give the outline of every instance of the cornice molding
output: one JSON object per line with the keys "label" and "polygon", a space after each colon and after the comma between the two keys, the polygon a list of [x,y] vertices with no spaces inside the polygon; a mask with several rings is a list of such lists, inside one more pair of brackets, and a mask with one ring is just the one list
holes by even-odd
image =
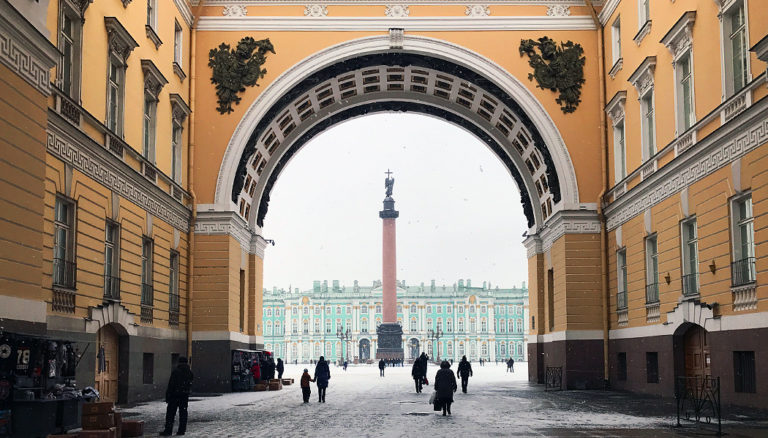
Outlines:
{"label": "cornice molding", "polygon": [[194,227],[195,234],[208,235],[229,235],[239,242],[242,248],[250,250],[251,241],[254,234],[243,219],[235,212],[228,211],[198,211]]}
{"label": "cornice molding", "polygon": [[141,59],[141,65],[144,76],[144,86],[145,92],[152,96],[153,100],[158,100],[160,92],[164,86],[168,81],[152,61],[148,59]]}
{"label": "cornice molding", "polygon": [[126,164],[116,159],[112,154],[81,131],[75,129],[52,109],[48,113],[47,146],[48,153],[70,165],[87,176],[179,230],[184,232],[188,232],[191,215],[190,210]]}
{"label": "cornice molding", "polygon": [[673,59],[676,60],[687,50],[691,47],[692,41],[692,28],[695,22],[696,16],[696,11],[686,11],[681,17],[673,26],[661,40],[660,43],[666,46],[673,56]]}
{"label": "cornice molding", "polygon": [[768,141],[768,99],[762,99],[726,124],[697,143],[669,163],[659,169],[617,200],[606,207],[607,229],[611,231],[648,209],[741,157],[750,151]]}
{"label": "cornice molding", "polygon": [[176,93],[171,93],[169,96],[169,100],[171,104],[172,110],[172,116],[175,121],[180,124],[183,123],[187,116],[191,113],[191,109],[180,95]]}
{"label": "cornice molding", "polygon": [[547,222],[542,231],[538,233],[541,240],[541,251],[546,252],[552,247],[553,243],[566,234],[591,234],[600,233],[601,225],[597,212],[593,210],[562,210],[555,213]]}
{"label": "cornice molding", "polygon": [[631,75],[628,80],[636,89],[640,98],[648,92],[654,86],[654,75],[656,63],[656,56],[647,56],[637,69]]}
{"label": "cornice molding", "polygon": [[187,25],[191,27],[193,23],[194,19],[193,12],[192,14],[191,8],[187,0],[174,0],[174,3],[180,14],[183,19]]}
{"label": "cornice molding", "polygon": [[391,28],[402,28],[408,31],[481,31],[504,30],[595,30],[595,24],[590,16],[533,16],[479,17],[460,16],[456,17],[314,17],[307,16],[297,17],[222,17],[206,16],[199,19],[197,27],[198,31],[246,31],[250,30],[269,31],[387,31]]}
{"label": "cornice molding", "polygon": [[[619,4],[621,0],[606,0],[603,5],[602,9],[598,15],[598,19],[599,19],[602,25],[606,25],[606,23],[610,20]],[[597,2],[594,2],[596,7],[598,2]]]}
{"label": "cornice molding", "polygon": [[625,108],[626,98],[627,92],[624,90],[622,90],[617,92],[607,105],[605,109],[606,112],[611,119],[614,126],[624,120],[625,114]]}
{"label": "cornice molding", "polygon": [[529,259],[534,256],[542,253],[542,243],[541,238],[537,235],[528,235],[523,241],[523,245],[525,246],[527,253],[527,258]]}
{"label": "cornice molding", "polygon": [[104,17],[104,20],[108,36],[108,43],[110,48],[121,57],[126,67],[127,65],[127,59],[132,51],[139,45],[116,17]]}
{"label": "cornice molding", "polygon": [[31,24],[12,6],[7,1],[0,1],[0,62],[18,75],[24,80],[47,97],[51,93],[50,70],[54,66],[61,55],[57,49]]}

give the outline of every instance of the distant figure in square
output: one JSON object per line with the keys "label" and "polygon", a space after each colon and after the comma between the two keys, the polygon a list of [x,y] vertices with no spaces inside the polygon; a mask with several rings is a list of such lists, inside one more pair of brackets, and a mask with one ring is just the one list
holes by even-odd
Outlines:
{"label": "distant figure in square", "polygon": [[443,361],[440,366],[441,369],[437,371],[434,382],[434,386],[436,393],[436,398],[435,403],[439,403],[442,409],[444,417],[446,414],[451,415],[451,405],[453,401],[453,394],[457,389],[457,383],[455,377],[450,369],[450,363],[447,361]]}
{"label": "distant figure in square", "polygon": [[467,361],[466,356],[463,356],[458,366],[457,377],[461,377],[462,387],[462,392],[467,394],[468,378],[473,375],[471,364]]}
{"label": "distant figure in square", "polygon": [[378,367],[380,371],[380,377],[384,377],[384,372],[386,364],[384,360],[385,359],[380,359],[379,364],[378,362]]}
{"label": "distant figure in square", "polygon": [[276,370],[278,373],[278,379],[282,379],[282,377],[284,370],[284,364],[281,358],[277,358]]}
{"label": "distant figure in square", "polygon": [[303,403],[308,403],[311,393],[311,389],[310,382],[315,382],[315,379],[312,379],[308,372],[308,369],[305,368],[300,380],[300,384],[302,392],[303,399]]}
{"label": "distant figure in square", "polygon": [[514,360],[510,357],[508,361],[507,362],[507,372],[514,372]]}

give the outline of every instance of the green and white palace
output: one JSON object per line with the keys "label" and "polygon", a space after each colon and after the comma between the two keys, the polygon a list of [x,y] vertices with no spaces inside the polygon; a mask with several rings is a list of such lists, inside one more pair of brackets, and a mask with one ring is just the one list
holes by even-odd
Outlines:
{"label": "green and white palace", "polygon": [[[452,285],[436,285],[434,280],[428,285],[406,286],[404,282],[398,282],[397,295],[397,322],[403,326],[403,345],[406,360],[412,359],[425,351],[431,358],[460,359],[464,354],[471,360],[503,361],[511,357],[516,361],[525,360],[528,307],[528,291],[524,282],[520,288],[502,289],[486,282],[474,288],[470,280],[460,280]],[[353,287],[340,286],[335,279],[330,287],[327,281],[315,281],[311,291],[276,289],[264,291],[263,316],[265,348],[288,362],[308,362],[322,355],[332,360],[346,359],[352,362],[368,361],[375,357],[377,341],[376,327],[382,322],[382,290],[380,280],[369,286],[360,286],[356,280]]]}

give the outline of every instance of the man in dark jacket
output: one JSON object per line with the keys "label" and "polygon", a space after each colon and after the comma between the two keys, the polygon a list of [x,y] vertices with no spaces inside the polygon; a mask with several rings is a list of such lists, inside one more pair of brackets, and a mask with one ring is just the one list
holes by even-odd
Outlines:
{"label": "man in dark jacket", "polygon": [[194,376],[188,364],[187,358],[180,357],[176,368],[172,371],[166,392],[166,399],[167,407],[165,423],[165,429],[159,434],[162,436],[171,436],[177,408],[179,412],[179,426],[177,431],[177,435],[184,435],[186,430],[188,401],[191,388],[191,384]]}
{"label": "man in dark jacket", "polygon": [[437,371],[434,382],[434,386],[436,393],[436,403],[439,403],[442,407],[444,417],[446,414],[451,415],[451,405],[453,401],[453,394],[457,389],[456,379],[450,369],[450,363],[446,361],[443,361],[440,366],[441,369]]}
{"label": "man in dark jacket", "polygon": [[384,377],[384,370],[386,365],[384,361],[384,359],[380,359],[378,365],[380,372],[380,377]]}
{"label": "man in dark jacket", "polygon": [[278,374],[278,379],[282,379],[282,377],[284,370],[284,366],[283,362],[281,358],[279,358],[277,359],[276,370]]}
{"label": "man in dark jacket", "polygon": [[461,378],[462,386],[462,392],[467,393],[468,378],[473,375],[471,364],[467,361],[466,356],[463,356],[458,366],[457,376]]}
{"label": "man in dark jacket", "polygon": [[421,362],[418,358],[414,360],[412,368],[412,377],[415,383],[416,393],[422,393],[423,377],[421,371]]}
{"label": "man in dark jacket", "polygon": [[323,356],[320,356],[314,371],[314,379],[316,380],[318,389],[318,395],[319,399],[318,402],[325,403],[325,396],[328,385],[328,382],[330,378],[330,371],[328,363],[325,361]]}

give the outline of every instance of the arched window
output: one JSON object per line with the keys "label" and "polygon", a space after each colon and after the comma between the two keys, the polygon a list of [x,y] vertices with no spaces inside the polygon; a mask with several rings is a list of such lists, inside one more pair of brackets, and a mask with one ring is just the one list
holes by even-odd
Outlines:
{"label": "arched window", "polygon": [[336,309],[336,314],[341,314],[341,306],[337,306]]}
{"label": "arched window", "polygon": [[428,318],[427,321],[427,329],[429,330],[433,329],[433,320],[430,318]]}
{"label": "arched window", "polygon": [[465,354],[465,347],[464,342],[460,342],[459,344],[458,351],[458,356],[464,356]]}
{"label": "arched window", "polygon": [[452,356],[453,354],[453,344],[450,340],[447,344],[447,354],[448,356]]}
{"label": "arched window", "polygon": [[366,333],[368,330],[368,319],[366,318],[362,318],[361,323],[361,332]]}
{"label": "arched window", "polygon": [[314,322],[314,332],[316,333],[320,333],[320,321],[319,319],[315,319]]}
{"label": "arched window", "polygon": [[437,321],[436,329],[441,330],[442,330],[442,318],[438,318]]}
{"label": "arched window", "polygon": [[487,313],[487,307],[486,305],[482,305],[481,308],[481,313],[483,313],[483,314]]}
{"label": "arched window", "polygon": [[272,323],[271,321],[267,321],[266,326],[266,334],[267,336],[271,336],[272,334]]}
{"label": "arched window", "polygon": [[474,318],[471,318],[470,321],[470,331],[471,333],[475,333],[476,331],[476,322]]}
{"label": "arched window", "polygon": [[488,355],[488,350],[487,345],[484,341],[481,346],[481,354],[483,357],[487,357]]}
{"label": "arched window", "polygon": [[410,321],[410,329],[412,332],[416,332],[417,330],[417,319],[414,317],[412,317]]}
{"label": "arched window", "polygon": [[272,348],[272,344],[265,344],[265,350],[268,351],[273,351]]}
{"label": "arched window", "polygon": [[320,343],[316,343],[314,347],[314,357],[317,358],[322,355],[321,350],[321,345]]}
{"label": "arched window", "polygon": [[397,313],[400,314],[402,313],[402,307],[403,306],[399,305],[397,307]]}
{"label": "arched window", "polygon": [[276,308],[275,311],[275,316],[279,317],[281,312],[279,308]]}
{"label": "arched window", "polygon": [[382,319],[378,318],[376,320],[376,327],[378,328],[381,324],[381,320]]}
{"label": "arched window", "polygon": [[310,347],[309,343],[303,341],[302,346],[302,358],[305,360],[309,360],[310,356]]}
{"label": "arched window", "polygon": [[308,315],[309,313],[309,307],[305,306],[303,309],[303,311],[304,315]]}
{"label": "arched window", "polygon": [[413,313],[417,313],[417,308],[416,304],[412,304],[410,308],[410,312]]}
{"label": "arched window", "polygon": [[430,340],[428,343],[428,353],[426,353],[430,356],[433,356],[433,344]]}
{"label": "arched window", "polygon": [[304,334],[308,334],[309,332],[309,325],[308,320],[304,320],[303,323],[303,332]]}
{"label": "arched window", "polygon": [[296,343],[293,343],[291,347],[291,358],[296,359],[298,358],[298,348]]}
{"label": "arched window", "polygon": [[297,334],[298,332],[297,326],[297,322],[298,321],[294,320],[292,322],[292,332],[293,334]]}
{"label": "arched window", "polygon": [[476,341],[475,343],[474,341],[470,343],[470,355],[472,359],[475,359],[477,356],[477,350]]}
{"label": "arched window", "polygon": [[508,321],[508,330],[510,333],[514,333],[514,323],[513,325],[514,320],[510,319]]}
{"label": "arched window", "polygon": [[282,330],[281,323],[280,321],[276,321],[274,331],[275,335],[282,335]]}
{"label": "arched window", "polygon": [[500,355],[503,357],[507,356],[506,355],[506,344],[502,342],[500,345]]}
{"label": "arched window", "polygon": [[481,321],[481,332],[485,333],[486,331],[487,333],[487,322],[485,318],[484,317]]}
{"label": "arched window", "polygon": [[375,309],[375,313],[379,314],[382,313],[382,309],[381,305],[376,305]]}
{"label": "arched window", "polygon": [[313,306],[315,316],[316,315],[320,315],[321,311],[321,306]]}
{"label": "arched window", "polygon": [[475,313],[476,309],[474,305],[471,305],[469,311],[471,313]]}
{"label": "arched window", "polygon": [[446,322],[446,331],[448,332],[452,332],[452,320],[450,319],[449,318]]}
{"label": "arched window", "polygon": [[458,323],[458,332],[464,332],[464,322],[463,318],[459,318]]}
{"label": "arched window", "polygon": [[497,320],[498,326],[498,331],[499,333],[503,333],[507,330],[505,330],[506,326],[506,321],[504,320]]}

